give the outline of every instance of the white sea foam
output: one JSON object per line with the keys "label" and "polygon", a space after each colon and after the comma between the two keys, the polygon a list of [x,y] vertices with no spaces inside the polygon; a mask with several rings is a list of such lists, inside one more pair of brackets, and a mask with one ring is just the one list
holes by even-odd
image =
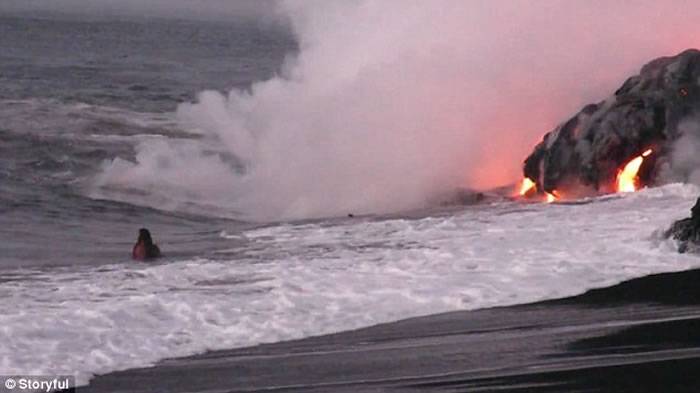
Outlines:
{"label": "white sea foam", "polygon": [[241,258],[229,261],[193,260],[156,264],[124,264],[98,268],[2,272],[0,322],[0,367],[6,374],[77,374],[79,384],[85,384],[93,374],[154,364],[159,359],[328,333],[431,313],[519,303],[576,294],[590,288],[611,285],[625,279],[657,272],[684,269],[700,265],[698,257],[676,253],[672,243],[658,236],[675,219],[686,216],[700,189],[693,186],[675,184],[627,195],[599,198],[584,204],[501,204],[468,208],[457,214],[416,219],[358,219],[337,223],[286,224],[243,232],[248,245],[237,251]]}

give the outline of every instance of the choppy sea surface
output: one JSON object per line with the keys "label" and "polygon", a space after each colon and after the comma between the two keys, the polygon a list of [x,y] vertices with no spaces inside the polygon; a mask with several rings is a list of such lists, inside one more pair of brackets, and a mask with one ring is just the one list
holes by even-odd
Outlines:
{"label": "choppy sea surface", "polygon": [[[265,224],[248,222],[203,209],[169,208],[134,203],[149,191],[137,188],[101,189],[95,180],[114,159],[133,161],[138,144],[146,140],[197,139],[176,121],[177,104],[190,101],[202,90],[244,89],[279,72],[285,58],[298,49],[292,35],[281,28],[251,24],[149,20],[80,21],[75,19],[0,15],[0,297],[0,369],[6,374],[76,374],[81,385],[97,374],[153,364],[161,359],[335,332],[431,313],[522,303],[572,295],[639,276],[700,266],[696,257],[676,253],[674,244],[660,235],[673,220],[686,216],[700,190],[692,185],[673,184],[639,192],[550,205],[494,200],[477,205],[442,207],[403,215],[367,216]],[[166,255],[160,262],[147,264],[130,261],[130,251],[139,227],[148,226]]]}

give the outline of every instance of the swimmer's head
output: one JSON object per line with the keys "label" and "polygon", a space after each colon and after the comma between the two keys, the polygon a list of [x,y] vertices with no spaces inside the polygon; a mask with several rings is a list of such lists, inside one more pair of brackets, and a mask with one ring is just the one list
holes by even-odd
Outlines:
{"label": "swimmer's head", "polygon": [[148,229],[144,228],[140,228],[139,233],[138,242],[142,242],[148,245],[152,244],[153,242],[151,235]]}

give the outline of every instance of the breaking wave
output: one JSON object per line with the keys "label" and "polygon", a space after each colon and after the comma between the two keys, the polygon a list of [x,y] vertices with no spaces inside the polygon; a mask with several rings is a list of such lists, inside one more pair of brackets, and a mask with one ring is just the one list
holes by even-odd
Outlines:
{"label": "breaking wave", "polygon": [[78,382],[84,384],[94,374],[150,365],[161,359],[341,331],[420,315],[529,302],[579,294],[588,289],[612,285],[629,278],[698,266],[698,257],[677,253],[673,243],[658,236],[674,219],[685,216],[699,191],[695,186],[675,184],[625,195],[600,197],[575,204],[501,204],[473,207],[456,214],[416,219],[365,220],[361,219],[278,225],[243,231],[235,236],[221,232],[221,238],[230,242],[231,250],[221,249],[217,253],[231,256],[231,260],[191,259],[148,265],[122,264],[96,267],[6,270],[0,272],[0,293],[7,301],[0,303],[0,341],[0,363],[7,374],[71,374],[78,371]]}

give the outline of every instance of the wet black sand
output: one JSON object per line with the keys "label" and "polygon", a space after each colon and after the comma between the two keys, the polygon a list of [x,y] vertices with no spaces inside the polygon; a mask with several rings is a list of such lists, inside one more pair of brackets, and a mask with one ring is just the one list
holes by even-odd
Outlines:
{"label": "wet black sand", "polygon": [[198,356],[164,361],[154,367],[124,371],[97,377],[79,392],[226,392],[253,391],[342,392],[652,392],[699,392],[700,385],[700,269],[683,272],[650,276],[571,298],[528,305],[443,314],[407,320],[344,333],[249,348],[213,352]]}

